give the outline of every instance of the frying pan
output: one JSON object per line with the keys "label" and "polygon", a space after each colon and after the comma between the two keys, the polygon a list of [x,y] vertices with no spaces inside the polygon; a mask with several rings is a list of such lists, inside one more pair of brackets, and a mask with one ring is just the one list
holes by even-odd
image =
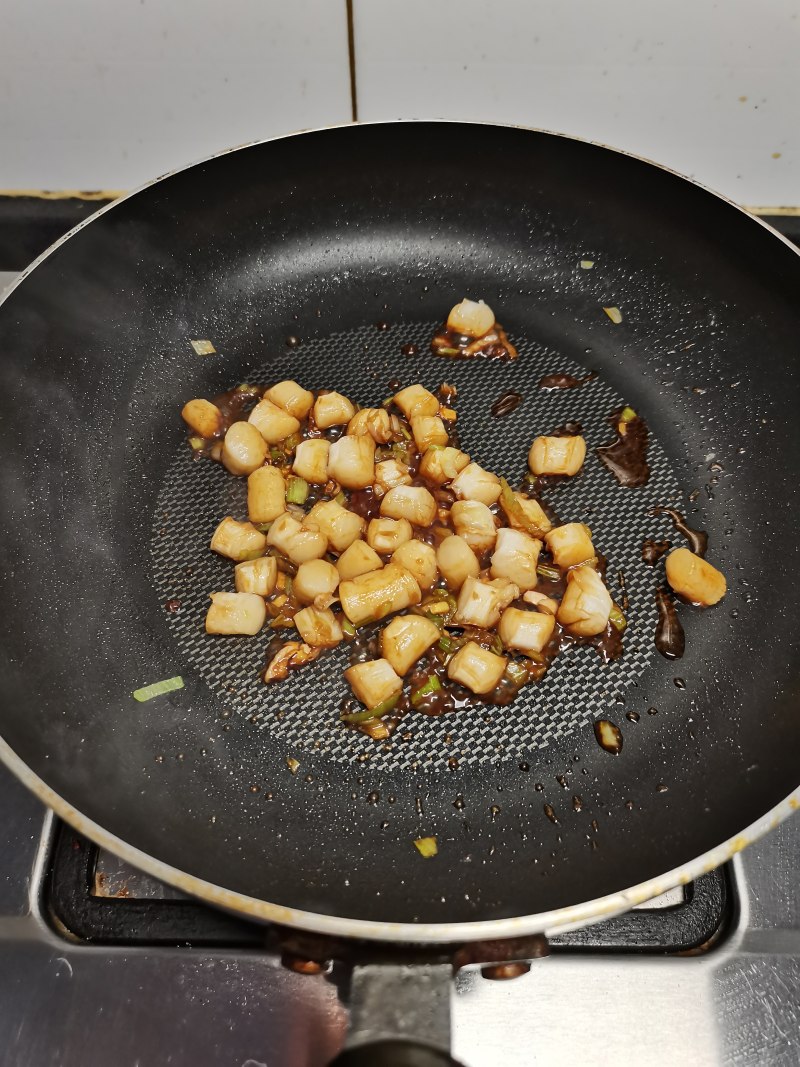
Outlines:
{"label": "frying pan", "polygon": [[[37,794],[79,830],[157,876],[209,901],[258,919],[338,936],[420,943],[466,941],[552,931],[609,916],[719,863],[796,807],[800,740],[796,503],[800,260],[779,235],[720,197],[659,166],[594,144],[517,128],[445,123],[390,123],[324,130],[243,147],[160,179],[82,224],[35,263],[0,307],[3,573],[1,757]],[[409,717],[387,747],[337,724],[343,661],[333,654],[271,689],[258,680],[266,639],[217,639],[202,632],[208,592],[231,587],[230,567],[206,550],[215,523],[243,506],[243,487],[213,463],[191,463],[178,413],[191,396],[211,397],[245,379],[267,382],[288,376],[374,404],[401,383],[456,383],[462,445],[483,465],[518,480],[533,436],[577,418],[590,446],[584,473],[547,497],[563,521],[586,521],[630,599],[625,655],[608,666],[588,647],[574,650],[508,708],[474,707],[444,718]],[[664,578],[640,558],[645,536],[683,543],[656,505],[675,505],[710,535],[709,559],[726,572],[730,592],[714,610],[681,609],[688,643],[683,660],[668,662],[654,650],[655,589]],[[521,353],[515,363],[442,361],[427,350],[432,330],[464,294],[488,301]],[[632,405],[649,422],[652,477],[641,489],[622,488],[592,451],[613,437],[606,418],[621,403]],[[552,393],[536,387],[543,373],[590,371],[599,377],[579,389]],[[615,757],[597,745],[591,724],[609,718],[623,730],[623,750]],[[179,674],[185,687],[145,704],[130,697],[142,685]],[[525,398],[512,414],[494,420],[489,407],[508,389]],[[435,834],[439,855],[424,861],[412,841]],[[210,339],[216,353],[199,357],[189,342]],[[619,306],[624,320],[615,325],[602,310]]]}

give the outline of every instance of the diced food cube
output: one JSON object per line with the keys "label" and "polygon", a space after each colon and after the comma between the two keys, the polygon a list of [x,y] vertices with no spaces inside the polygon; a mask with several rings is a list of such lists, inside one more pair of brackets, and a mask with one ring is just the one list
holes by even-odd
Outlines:
{"label": "diced food cube", "polygon": [[296,419],[301,420],[307,416],[314,402],[313,393],[305,389],[293,380],[285,380],[275,384],[264,394],[272,403],[281,408]]}
{"label": "diced food cube", "polygon": [[397,519],[406,519],[410,522],[421,527],[426,527],[432,524],[436,516],[437,510],[436,501],[430,492],[424,487],[400,485],[390,489],[382,499],[380,509],[381,515]]}
{"label": "diced food cube", "polygon": [[226,517],[220,523],[213,534],[210,545],[211,550],[238,562],[256,558],[264,554],[267,544],[267,540],[264,534],[259,531],[249,522],[239,522],[230,517]]}
{"label": "diced food cube", "polygon": [[453,656],[448,665],[447,672],[450,679],[480,695],[490,692],[497,687],[508,665],[508,659],[484,649],[475,642],[469,641]]}
{"label": "diced food cube", "polygon": [[377,660],[356,664],[344,671],[344,676],[350,685],[355,696],[369,709],[374,709],[402,691],[402,680],[395,672],[386,658]]}
{"label": "diced food cube", "polygon": [[391,563],[381,569],[363,574],[354,579],[340,582],[339,594],[342,607],[347,617],[357,626],[370,621],[378,621],[388,615],[419,603],[421,599],[420,589],[410,572],[396,564]]}
{"label": "diced food cube", "polygon": [[395,616],[381,632],[381,651],[383,656],[391,665],[398,675],[403,676],[410,670],[413,665],[441,636],[441,630],[429,619],[416,615]]}
{"label": "diced food cube", "polygon": [[265,397],[256,406],[250,414],[248,420],[258,431],[267,443],[271,445],[277,444],[296,433],[300,426],[299,420],[282,409]]}
{"label": "diced food cube", "polygon": [[536,438],[530,448],[528,460],[530,470],[536,475],[575,475],[583,464],[586,452],[585,440],[580,436],[541,436]]}
{"label": "diced food cube", "polygon": [[277,579],[277,562],[275,557],[265,557],[239,563],[234,568],[235,587],[237,592],[250,593],[265,597],[270,595],[275,588]]}
{"label": "diced food cube", "polygon": [[477,577],[480,570],[480,564],[474,552],[463,538],[457,535],[452,535],[444,539],[438,547],[436,554],[438,567],[448,586],[456,593],[468,577]]}
{"label": "diced food cube", "polygon": [[524,591],[534,588],[537,582],[537,564],[542,545],[541,541],[520,530],[503,527],[497,531],[495,550],[491,558],[491,573],[493,577],[506,577]]}
{"label": "diced food cube", "polygon": [[500,638],[505,646],[526,653],[541,653],[551,637],[555,626],[555,619],[552,615],[537,611],[527,611],[509,606],[502,614],[498,631]]}
{"label": "diced food cube", "polygon": [[248,515],[252,523],[270,523],[286,510],[286,486],[282,472],[278,468],[267,465],[260,467],[249,475],[247,485]]}
{"label": "diced food cube", "polygon": [[459,499],[478,501],[486,505],[491,505],[498,500],[501,490],[500,481],[497,476],[485,470],[477,463],[471,462],[453,479],[450,488]]}
{"label": "diced food cube", "polygon": [[705,606],[715,605],[723,598],[726,592],[726,580],[723,574],[708,562],[685,547],[674,549],[668,556],[665,563],[667,580],[674,591],[693,603]]}
{"label": "diced food cube", "polygon": [[553,528],[546,534],[545,541],[556,565],[562,568],[568,568],[580,565],[595,558],[596,554],[591,538],[591,532],[585,524],[575,522]]}
{"label": "diced food cube", "polygon": [[183,408],[181,414],[184,420],[193,432],[204,438],[212,438],[221,432],[223,421],[222,412],[212,403],[204,399],[195,399],[188,402]]}
{"label": "diced food cube", "polygon": [[261,596],[245,592],[217,592],[210,595],[212,603],[207,613],[205,623],[206,632],[212,634],[237,635],[255,635],[263,626],[266,619],[266,604]]}
{"label": "diced food cube", "polygon": [[304,642],[310,646],[327,648],[334,647],[342,641],[343,633],[338,620],[330,609],[320,609],[310,606],[295,613],[294,622],[297,629]]}
{"label": "diced food cube", "polygon": [[557,617],[559,622],[573,633],[582,636],[592,636],[602,633],[607,626],[613,603],[600,575],[591,566],[587,565],[571,570],[567,576],[567,588],[561,601]]}
{"label": "diced food cube", "polygon": [[351,401],[338,392],[328,392],[319,396],[314,404],[313,412],[315,425],[320,429],[324,429],[339,425],[346,425],[355,414],[355,408]]}
{"label": "diced food cube", "polygon": [[371,436],[349,436],[345,435],[330,445],[328,468],[328,476],[346,488],[351,489],[365,488],[373,484],[375,473],[374,455],[375,451],[375,443]]}
{"label": "diced food cube", "polygon": [[324,485],[328,479],[328,470],[330,442],[323,438],[313,438],[299,443],[295,451],[293,462],[293,472],[311,484]]}
{"label": "diced food cube", "polygon": [[349,580],[371,571],[379,569],[384,566],[382,559],[365,541],[359,539],[352,542],[348,548],[339,556],[336,567],[341,580]]}

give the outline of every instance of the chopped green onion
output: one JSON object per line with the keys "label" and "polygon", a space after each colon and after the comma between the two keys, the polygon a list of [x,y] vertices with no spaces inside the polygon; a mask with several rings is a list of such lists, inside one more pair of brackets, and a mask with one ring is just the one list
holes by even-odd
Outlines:
{"label": "chopped green onion", "polygon": [[184,683],[181,676],[175,676],[175,677],[157,682],[133,691],[132,696],[139,702],[144,702],[166,693],[180,689],[184,687]]}
{"label": "chopped green onion", "polygon": [[287,502],[301,505],[305,503],[309,493],[309,484],[302,477],[291,475],[288,480],[286,495]]}
{"label": "chopped green onion", "polygon": [[349,636],[354,636],[356,633],[356,628],[354,623],[350,619],[343,615],[341,625],[342,631]]}
{"label": "chopped green onion", "polygon": [[617,306],[605,307],[604,305],[603,310],[609,318],[614,324],[620,324],[623,320],[623,315]]}
{"label": "chopped green onion", "polygon": [[427,611],[423,611],[422,613],[424,617],[435,624],[440,629],[444,629],[444,616]]}
{"label": "chopped green onion", "polygon": [[627,423],[635,420],[638,416],[634,409],[629,406],[625,406],[622,411],[620,416],[621,422]]}
{"label": "chopped green onion", "polygon": [[196,451],[203,447],[205,441],[202,437],[198,436],[191,436],[188,440],[190,445],[192,449]]}
{"label": "chopped green onion", "polygon": [[556,581],[560,580],[562,576],[560,571],[557,567],[549,565],[545,563],[539,563],[537,566],[537,574],[541,577],[551,581]]}
{"label": "chopped green onion", "polygon": [[444,450],[445,446],[436,443],[428,444],[428,451]]}
{"label": "chopped green onion", "polygon": [[451,356],[455,356],[459,354],[459,350],[457,348],[449,347],[441,347],[436,349],[437,354],[442,355]]}
{"label": "chopped green onion", "polygon": [[272,525],[272,521],[267,523],[262,523],[254,524],[258,530],[262,533],[268,533]]}
{"label": "chopped green onion", "polygon": [[273,463],[281,463],[284,457],[283,454],[279,448],[273,446],[270,449],[270,458]]}
{"label": "chopped green onion", "polygon": [[438,642],[438,648],[442,651],[446,653],[452,652],[455,647],[453,641],[449,635],[443,635]]}
{"label": "chopped green onion", "polygon": [[509,520],[525,531],[537,538],[542,538],[545,532],[528,517],[506,479],[501,476],[500,480],[501,488],[499,503]]}
{"label": "chopped green onion", "polygon": [[334,502],[338,504],[343,507],[347,501],[346,493],[341,489],[338,494],[333,498]]}
{"label": "chopped green onion", "polygon": [[437,675],[434,674],[429,676],[423,685],[411,693],[411,703],[416,709],[426,696],[441,690],[441,683]]}
{"label": "chopped green onion", "polygon": [[429,837],[421,838],[414,840],[414,844],[420,854],[424,858],[431,858],[437,855],[438,849],[437,839],[434,835]]}
{"label": "chopped green onion", "polygon": [[412,435],[410,431],[401,423],[398,431],[405,440],[411,440]]}
{"label": "chopped green onion", "polygon": [[302,436],[298,431],[288,437],[281,443],[284,453],[293,452],[299,444],[303,440]]}
{"label": "chopped green onion", "polygon": [[254,385],[247,383],[241,383],[236,387],[235,392],[240,393],[255,393],[259,391],[258,387]]}
{"label": "chopped green onion", "polygon": [[358,712],[348,713],[341,715],[341,720],[350,723],[362,723],[374,718],[379,718],[393,709],[397,704],[401,694],[398,692],[382,702],[374,708]]}
{"label": "chopped green onion", "polygon": [[585,270],[592,269],[594,265],[594,261],[587,259],[582,259],[580,262],[580,267]]}
{"label": "chopped green onion", "polygon": [[523,685],[528,679],[529,673],[526,667],[522,664],[514,660],[510,660],[506,669],[506,674],[515,685]]}
{"label": "chopped green onion", "polygon": [[616,629],[621,633],[627,626],[627,621],[621,609],[615,604],[613,604],[609,615],[609,620]]}
{"label": "chopped green onion", "polygon": [[495,634],[492,639],[489,650],[496,655],[502,655],[504,648],[502,641],[499,636],[500,635]]}

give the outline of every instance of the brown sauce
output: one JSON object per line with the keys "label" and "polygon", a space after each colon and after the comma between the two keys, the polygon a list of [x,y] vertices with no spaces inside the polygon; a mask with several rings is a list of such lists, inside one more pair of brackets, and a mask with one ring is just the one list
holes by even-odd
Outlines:
{"label": "brown sauce", "polygon": [[347,508],[368,521],[379,516],[381,499],[375,495],[372,486],[367,488],[358,490],[352,490],[350,493]]}
{"label": "brown sauce", "polygon": [[685,634],[673,601],[665,589],[656,589],[655,596],[658,613],[658,619],[654,639],[657,650],[666,658],[673,659],[681,658],[685,650]]}
{"label": "brown sauce", "polygon": [[642,558],[645,564],[651,567],[655,565],[659,558],[665,554],[671,546],[670,541],[656,541],[652,539],[645,539],[642,544]]}
{"label": "brown sauce", "polygon": [[649,514],[656,515],[664,514],[670,517],[676,530],[686,537],[692,552],[701,557],[705,557],[708,544],[708,534],[704,531],[693,529],[687,525],[684,515],[672,508],[657,506]]}
{"label": "brown sauce", "polygon": [[579,378],[566,373],[553,373],[542,377],[538,383],[538,388],[548,390],[577,388],[597,378],[596,372],[591,372],[588,374]]}
{"label": "brown sauce", "polygon": [[597,742],[604,750],[614,755],[618,754],[622,751],[623,743],[623,737],[619,728],[609,720],[602,719],[594,722],[594,731]]}
{"label": "brown sauce", "polygon": [[[581,434],[583,429],[582,424],[575,420],[571,420],[552,430],[549,436],[556,437],[573,436],[577,436]],[[562,477],[560,476],[550,476],[553,477]]]}
{"label": "brown sauce", "polygon": [[646,422],[638,415],[625,423],[625,434],[618,430],[623,409],[619,409],[608,418],[618,435],[615,441],[597,448],[596,453],[598,457],[619,483],[625,487],[632,488],[643,486],[649,480],[650,470],[646,459],[648,446],[648,428]]}
{"label": "brown sauce", "polygon": [[498,418],[504,417],[514,411],[523,400],[522,394],[510,391],[501,395],[491,406],[491,413],[493,417]]}
{"label": "brown sauce", "polygon": [[500,323],[496,323],[486,335],[477,339],[450,331],[445,324],[436,331],[431,342],[431,351],[436,355],[457,359],[480,358],[507,361],[517,359],[518,353]]}

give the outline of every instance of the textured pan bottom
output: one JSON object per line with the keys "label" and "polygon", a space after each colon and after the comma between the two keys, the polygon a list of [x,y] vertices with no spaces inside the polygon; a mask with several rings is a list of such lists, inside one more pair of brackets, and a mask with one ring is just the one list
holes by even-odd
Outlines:
{"label": "textured pan bottom", "polygon": [[[562,521],[584,521],[592,528],[595,544],[608,560],[608,585],[619,600],[618,571],[623,573],[629,604],[624,656],[614,664],[603,664],[595,650],[584,647],[564,651],[539,685],[528,686],[513,705],[499,709],[479,704],[438,720],[411,714],[389,744],[381,746],[338,723],[338,706],[348,690],[340,674],[347,663],[346,649],[336,650],[278,685],[266,686],[258,678],[270,632],[253,639],[206,636],[203,624],[210,591],[233,590],[233,565],[208,551],[211,534],[223,515],[246,518],[246,485],[212,461],[194,462],[186,445],[179,450],[161,486],[154,514],[151,564],[155,594],[161,602],[177,597],[182,609],[168,618],[178,650],[176,661],[194,669],[219,697],[220,708],[255,719],[266,749],[275,741],[282,750],[301,743],[337,760],[349,762],[368,751],[372,767],[442,766],[455,756],[461,765],[497,760],[542,747],[590,723],[641,676],[654,652],[656,575],[641,563],[641,542],[653,533],[648,504],[679,499],[679,484],[658,441],[651,436],[649,452],[651,479],[643,490],[624,490],[594,456],[593,449],[613,438],[606,417],[627,400],[599,378],[576,390],[547,391],[536,388],[540,376],[557,371],[580,375],[592,367],[590,354],[584,367],[532,341],[517,341],[521,358],[511,364],[486,361],[452,362],[432,356],[427,349],[434,323],[418,323],[379,330],[371,326],[309,342],[267,361],[251,378],[263,384],[291,376],[310,388],[335,388],[361,403],[378,403],[392,391],[388,381],[395,377],[405,385],[418,381],[433,389],[445,380],[457,385],[461,445],[477,462],[517,483],[526,469],[527,450],[533,437],[574,419],[581,423],[589,450],[585,467],[577,478],[553,487],[547,498]],[[501,419],[491,418],[491,404],[508,389],[522,393],[523,401],[513,413]],[[402,356],[399,347],[411,341],[419,346],[420,355]]]}

